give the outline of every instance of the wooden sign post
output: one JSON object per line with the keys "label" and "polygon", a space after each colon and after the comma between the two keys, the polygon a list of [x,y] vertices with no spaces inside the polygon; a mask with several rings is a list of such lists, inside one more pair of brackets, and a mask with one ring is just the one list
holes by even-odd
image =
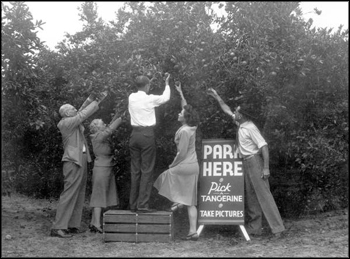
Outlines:
{"label": "wooden sign post", "polygon": [[242,160],[235,148],[235,140],[219,139],[202,140],[202,159],[201,170],[199,180],[198,224],[200,225],[197,231],[199,236],[204,226],[205,225],[239,225],[242,232],[248,242],[250,239],[244,227],[244,181]]}

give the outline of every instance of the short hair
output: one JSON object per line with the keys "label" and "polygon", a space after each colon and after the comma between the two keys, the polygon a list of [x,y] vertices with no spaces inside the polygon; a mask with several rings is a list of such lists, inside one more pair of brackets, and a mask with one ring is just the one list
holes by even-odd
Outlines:
{"label": "short hair", "polygon": [[184,117],[186,121],[186,123],[190,126],[198,126],[199,124],[199,116],[195,109],[190,105],[185,105],[184,108]]}
{"label": "short hair", "polygon": [[95,119],[90,123],[89,128],[92,133],[96,133],[99,129],[99,121],[101,121],[101,119]]}
{"label": "short hair", "polygon": [[65,113],[67,110],[68,109],[73,106],[69,104],[65,104],[63,105],[59,108],[59,113],[61,117],[65,117]]}
{"label": "short hair", "polygon": [[137,88],[142,88],[146,86],[146,85],[150,83],[150,79],[146,76],[142,76],[144,75],[136,77],[135,83],[136,83]]}

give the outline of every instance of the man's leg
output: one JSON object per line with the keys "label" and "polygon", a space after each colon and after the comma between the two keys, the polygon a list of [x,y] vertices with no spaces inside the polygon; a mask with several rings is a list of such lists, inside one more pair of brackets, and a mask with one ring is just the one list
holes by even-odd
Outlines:
{"label": "man's leg", "polygon": [[136,210],[137,208],[137,202],[139,194],[139,190],[141,175],[141,152],[136,142],[137,142],[137,137],[139,137],[135,134],[132,134],[129,145],[131,160],[131,185],[129,203],[130,210]]}
{"label": "man's leg", "polygon": [[83,179],[83,175],[81,171],[79,172],[80,167],[72,162],[64,162],[63,165],[64,185],[64,189],[60,196],[59,202],[57,208],[55,221],[51,229],[68,229],[68,223],[73,213],[74,208],[79,195],[79,193],[81,186],[81,182]]}
{"label": "man's leg", "polygon": [[82,167],[79,168],[78,173],[82,175],[82,177],[78,197],[74,208],[73,213],[68,224],[68,228],[79,228],[81,224],[82,215],[85,198],[86,187],[87,179],[87,156],[84,152],[83,156]]}
{"label": "man's leg", "polygon": [[143,144],[142,155],[141,153],[142,161],[141,169],[142,175],[141,173],[140,189],[140,193],[137,206],[139,208],[149,208],[149,201],[153,185],[153,174],[156,158],[156,149],[154,136],[148,136],[144,138]]}
{"label": "man's leg", "polygon": [[246,165],[244,167],[245,193],[246,207],[245,209],[246,213],[249,217],[250,218],[247,222],[246,227],[248,233],[251,234],[258,234],[258,235],[262,233],[262,211],[255,192],[250,178],[251,178],[250,174],[252,173],[251,171],[251,167]]}
{"label": "man's leg", "polygon": [[270,191],[268,179],[265,180],[261,178],[261,173],[263,169],[263,162],[260,156],[255,156],[248,160],[252,170],[250,176],[251,182],[253,186],[258,200],[261,208],[268,223],[271,229],[272,233],[276,233],[281,232],[285,230],[282,219],[274,199]]}

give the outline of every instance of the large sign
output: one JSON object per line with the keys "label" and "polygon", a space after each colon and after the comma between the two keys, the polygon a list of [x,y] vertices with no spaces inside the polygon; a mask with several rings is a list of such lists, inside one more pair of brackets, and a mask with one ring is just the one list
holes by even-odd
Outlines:
{"label": "large sign", "polygon": [[198,225],[205,225],[219,224],[223,225],[244,225],[244,181],[242,160],[235,148],[235,140],[218,139],[202,140],[202,161],[199,180]]}

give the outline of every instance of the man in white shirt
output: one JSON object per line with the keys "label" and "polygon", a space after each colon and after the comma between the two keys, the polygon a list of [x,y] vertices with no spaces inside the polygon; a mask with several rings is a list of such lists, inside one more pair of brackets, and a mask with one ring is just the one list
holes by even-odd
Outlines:
{"label": "man in white shirt", "polygon": [[169,80],[170,74],[166,73],[165,88],[162,95],[156,95],[148,94],[150,87],[150,81],[148,77],[144,76],[138,76],[136,79],[136,85],[138,89],[138,92],[130,94],[128,108],[131,119],[131,125],[133,128],[131,135],[129,144],[131,159],[131,186],[129,202],[130,210],[133,212],[153,212],[154,210],[149,208],[149,200],[153,184],[152,179],[156,157],[156,149],[154,131],[154,127],[156,124],[155,108],[167,102],[170,98],[170,91]]}
{"label": "man in white shirt", "polygon": [[263,213],[275,237],[273,238],[279,237],[285,229],[283,222],[276,204],[270,190],[268,179],[270,175],[269,166],[269,157],[268,146],[265,140],[259,130],[251,120],[252,116],[248,109],[242,105],[237,107],[234,113],[231,110],[223,101],[214,89],[210,88],[207,93],[214,97],[219,103],[223,111],[227,114],[232,117],[235,122],[238,126],[237,136],[237,143],[239,152],[243,160],[243,169],[244,173],[246,200],[247,201],[246,212],[250,219],[246,222],[247,230],[249,234],[258,236],[262,234],[262,213]]}

